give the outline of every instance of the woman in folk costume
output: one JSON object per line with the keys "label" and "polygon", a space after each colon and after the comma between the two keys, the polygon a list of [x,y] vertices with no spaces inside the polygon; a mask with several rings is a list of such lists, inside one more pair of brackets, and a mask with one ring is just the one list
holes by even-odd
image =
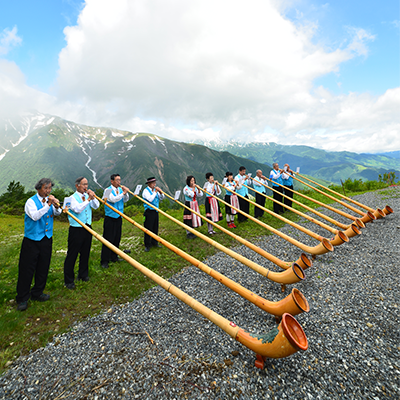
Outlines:
{"label": "woman in folk costume", "polygon": [[[208,172],[205,176],[207,180],[202,188],[206,191],[206,198],[205,203],[206,217],[214,222],[218,222],[223,219],[220,209],[219,205],[218,200],[211,196],[212,195],[217,196],[221,194],[221,190],[219,186],[217,181],[214,181],[214,177],[212,173]],[[208,233],[211,235],[217,233],[213,229],[213,225],[207,222],[208,228]]]}
{"label": "woman in folk costume", "polygon": [[[229,171],[226,174],[226,181],[224,185],[227,188],[225,198],[225,202],[231,204],[234,208],[240,209],[239,206],[238,198],[236,194],[230,191],[236,191],[238,184],[233,179],[233,173]],[[229,228],[236,228],[234,221],[234,216],[238,212],[225,204],[226,219]]]}
{"label": "woman in folk costume", "polygon": [[[185,199],[185,205],[200,214],[197,197],[201,197],[203,194],[196,186],[196,181],[194,177],[190,175],[186,180],[186,185],[183,192]],[[188,226],[192,228],[196,228],[202,225],[202,221],[200,217],[194,214],[185,208],[184,211],[184,223]],[[187,238],[195,238],[196,236],[187,230]]]}

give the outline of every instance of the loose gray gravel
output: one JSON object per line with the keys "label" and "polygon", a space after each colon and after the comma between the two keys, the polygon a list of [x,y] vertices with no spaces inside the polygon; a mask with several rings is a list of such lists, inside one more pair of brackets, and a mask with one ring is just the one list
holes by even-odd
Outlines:
{"label": "loose gray gravel", "polygon": [[[360,236],[350,239],[349,243],[336,247],[334,252],[317,257],[312,268],[306,270],[306,280],[288,287],[284,295],[279,285],[266,279],[222,253],[209,257],[205,263],[269,300],[276,301],[287,295],[296,286],[307,298],[311,308],[309,313],[296,316],[308,337],[309,349],[284,359],[267,359],[264,371],[254,367],[255,354],[231,338],[213,324],[159,287],[153,288],[131,303],[115,306],[106,312],[75,325],[70,332],[58,336],[47,346],[15,361],[0,379],[0,399],[182,399],[369,399],[400,398],[400,270],[400,187],[359,195],[356,200],[375,208],[389,204],[395,212],[383,219],[368,224]],[[191,265],[172,278],[171,282],[218,313],[250,332],[265,333],[276,326],[274,318],[246,301]],[[265,236],[258,239],[258,245],[285,261],[294,261],[302,254],[300,250],[275,236]],[[271,270],[279,271],[278,267],[243,246],[237,246],[235,250]],[[316,245],[316,241],[287,225],[282,230],[306,244]],[[301,223],[316,232],[329,237],[326,232],[305,220]],[[335,214],[335,219],[346,222]]]}

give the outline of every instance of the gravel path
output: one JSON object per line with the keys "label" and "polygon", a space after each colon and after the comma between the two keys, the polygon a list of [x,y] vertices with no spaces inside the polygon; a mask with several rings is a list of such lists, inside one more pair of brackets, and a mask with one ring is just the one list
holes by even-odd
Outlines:
{"label": "gravel path", "polygon": [[[305,281],[287,287],[286,293],[282,295],[280,285],[269,281],[222,253],[208,258],[205,263],[269,300],[276,301],[287,295],[294,286],[306,296],[311,308],[309,313],[296,316],[308,337],[309,349],[284,359],[267,359],[264,371],[254,367],[255,354],[231,338],[213,324],[159,287],[153,288],[131,303],[116,306],[104,313],[74,326],[71,332],[56,337],[49,345],[15,361],[10,368],[0,379],[0,399],[237,399],[400,399],[400,187],[356,196],[357,200],[372,207],[390,205],[395,213],[367,225],[361,235],[338,247],[331,253],[317,257],[312,268],[307,269]],[[169,281],[199,301],[246,330],[256,333],[266,333],[275,326],[274,318],[246,301],[194,267],[188,267]],[[259,237],[259,245],[282,260],[293,261],[301,254],[300,250],[275,236]],[[271,270],[280,271],[277,267],[245,247],[239,245],[235,250]],[[301,241],[314,246],[316,241],[286,225],[282,230]],[[304,226],[325,236],[332,236],[306,220]]]}

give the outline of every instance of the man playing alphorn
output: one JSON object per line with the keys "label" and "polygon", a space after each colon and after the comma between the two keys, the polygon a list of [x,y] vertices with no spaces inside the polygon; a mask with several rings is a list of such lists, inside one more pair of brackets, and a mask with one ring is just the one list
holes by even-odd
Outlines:
{"label": "man playing alphorn", "polygon": [[[160,188],[156,186],[156,181],[155,177],[148,178],[146,183],[148,186],[143,190],[142,195],[143,199],[150,203],[157,208],[159,208],[159,204],[165,197]],[[146,228],[157,235],[158,235],[159,219],[159,214],[157,210],[150,206],[144,203],[144,218],[145,216],[144,227]],[[149,251],[151,246],[157,247],[161,247],[157,240],[145,233],[144,238],[145,252]]]}
{"label": "man playing alphorn", "polygon": [[[72,217],[68,216],[70,224],[68,238],[68,249],[66,258],[64,264],[64,282],[66,287],[71,290],[75,288],[75,283],[74,266],[79,253],[79,259],[78,280],[85,281],[89,281],[89,269],[88,265],[92,239],[92,234],[85,229],[76,221]],[[88,183],[87,179],[83,177],[78,177],[75,182],[76,192],[70,197],[71,201],[69,210],[72,215],[91,228],[92,218],[92,208],[96,210],[99,206],[99,202],[95,197],[93,190],[88,190]]]}
{"label": "man playing alphorn", "polygon": [[[103,237],[108,241],[118,248],[121,240],[122,224],[122,216],[105,205],[105,215],[103,227]],[[121,185],[121,178],[119,174],[112,174],[110,178],[111,180],[111,185],[104,191],[109,193],[106,199],[110,204],[112,206],[122,213],[124,209],[124,203],[129,200],[128,188]],[[114,262],[118,261],[118,256],[113,251],[103,244],[101,254],[101,265],[104,269],[109,267],[109,262]]]}
{"label": "man playing alphorn", "polygon": [[[284,187],[283,190],[283,194],[288,197],[293,198],[293,179],[294,173],[290,168],[289,164],[285,164],[281,175]],[[289,199],[285,197],[284,200],[284,204],[290,206],[288,207],[292,207],[292,200]]]}
{"label": "man playing alphorn", "polygon": [[[33,300],[44,302],[50,299],[50,295],[43,293],[46,285],[51,258],[52,251],[53,217],[61,214],[61,209],[59,206],[59,202],[54,196],[50,195],[53,184],[51,180],[47,178],[41,178],[35,186],[37,194],[27,200],[25,206],[25,219],[24,238],[21,246],[18,271],[17,293],[16,300],[18,305],[17,308],[21,312],[27,309],[29,297]],[[31,288],[33,277],[35,275],[35,283],[31,290]]]}
{"label": "man playing alphorn", "polygon": [[[273,198],[278,201],[282,203],[282,195],[279,193],[283,193],[283,188],[278,185],[283,185],[281,174],[278,163],[273,163],[273,168],[270,173],[270,180],[272,180],[272,188],[274,189],[273,194]],[[274,202],[273,206],[273,210],[276,214],[280,214],[284,212],[283,206],[275,202]]]}

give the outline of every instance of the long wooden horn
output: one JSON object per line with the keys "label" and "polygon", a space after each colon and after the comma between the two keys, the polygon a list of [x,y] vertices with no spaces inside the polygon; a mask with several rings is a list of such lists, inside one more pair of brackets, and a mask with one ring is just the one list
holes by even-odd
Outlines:
{"label": "long wooden horn", "polygon": [[[227,205],[231,208],[245,216],[260,225],[294,245],[301,249],[307,253],[314,255],[321,255],[333,250],[333,246],[328,239],[322,239],[321,243],[314,247],[308,246],[302,243],[278,230],[270,226],[246,213],[235,207],[227,203],[223,200],[209,193],[208,194],[215,198],[219,201]],[[201,191],[206,191],[200,187],[196,185]],[[222,185],[218,183],[222,188]],[[224,187],[224,189],[230,190],[228,189]]]}
{"label": "long wooden horn", "polygon": [[82,227],[91,233],[95,238],[108,247],[126,261],[154,282],[199,313],[219,327],[233,338],[238,341],[251,350],[255,352],[257,356],[256,367],[263,368],[265,358],[283,358],[291,355],[299,350],[307,350],[308,346],[308,342],[305,334],[301,326],[294,317],[287,313],[283,314],[282,319],[278,327],[274,328],[266,334],[262,335],[251,334],[238,326],[233,322],[228,320],[210,309],[141,264],[113,245],[66,210],[66,213],[79,223]]}
{"label": "long wooden horn", "polygon": [[[311,212],[334,225],[344,229],[343,233],[349,238],[359,235],[361,232],[358,227],[355,223],[348,225],[342,224],[339,222],[310,207],[291,197],[290,197],[259,181],[257,183],[277,193],[281,196],[288,199],[294,203],[307,210]],[[263,193],[259,193],[268,199],[278,203],[290,210],[296,213],[299,213],[294,208],[287,205],[278,201]],[[324,228],[335,234],[339,234],[339,230],[332,228],[325,224],[323,225],[325,226],[319,225]],[[307,216],[306,218],[311,221],[311,217]],[[302,213],[302,216],[306,216],[307,214]],[[253,180],[256,180],[252,177],[249,177]],[[253,190],[255,190],[254,188],[248,187]],[[313,219],[314,224],[316,220]],[[317,221],[321,224],[323,222]],[[295,191],[292,192],[296,193]]]}
{"label": "long wooden horn", "polygon": [[[266,180],[290,191],[318,205],[338,214],[344,217],[353,221],[352,223],[357,225],[358,228],[364,228],[365,224],[361,220],[361,219],[353,216],[341,210],[335,208],[303,194],[303,193],[294,190],[286,187],[285,186],[275,182],[268,178]],[[343,229],[347,229],[351,227],[351,225],[346,225],[336,221],[336,225]],[[266,186],[270,189],[276,191],[272,187]],[[281,196],[283,194],[279,192]]]}
{"label": "long wooden horn", "polygon": [[305,182],[294,176],[293,177],[293,178],[301,183],[306,186],[336,202],[347,208],[351,210],[357,214],[362,216],[361,221],[365,223],[369,222],[376,219],[375,215],[369,211],[365,213],[350,205],[332,196],[313,186],[308,184]]}
{"label": "long wooden horn", "polygon": [[139,196],[135,195],[132,191],[128,191],[134,196],[138,198],[139,200],[153,208],[163,215],[177,224],[200,238],[214,247],[228,255],[274,282],[284,284],[292,284],[304,279],[305,275],[303,270],[299,265],[294,263],[289,269],[281,272],[275,272],[269,270],[231,250],[203,234],[179,221],[162,210],[151,204]]}
{"label": "long wooden horn", "polygon": [[374,209],[363,204],[353,199],[339,193],[321,184],[314,181],[299,173],[296,174],[299,175],[304,179],[323,188],[332,193],[364,209],[373,213],[377,219],[380,219],[393,212],[393,210],[387,204],[383,210],[378,208]]}
{"label": "long wooden horn", "polygon": [[302,312],[308,312],[310,308],[305,296],[297,289],[293,288],[292,292],[283,299],[277,302],[269,301],[254,293],[210,267],[149,230],[121,212],[102,199],[95,195],[98,200],[132,224],[138,228],[187,261],[238,294],[244,298],[270,314],[280,317],[285,313],[296,315]]}
{"label": "long wooden horn", "polygon": [[[326,230],[327,230],[335,235],[334,239],[329,239],[333,246],[337,246],[349,241],[349,239],[345,233],[329,226],[324,223],[309,216],[291,207],[268,196],[262,193],[259,193],[269,200],[271,200],[284,207],[296,214],[304,218]],[[287,219],[256,203],[257,202],[248,201],[251,203],[275,217],[289,224],[297,229],[302,231],[312,237],[322,242],[323,237]],[[244,184],[241,185],[251,190],[258,193],[254,188],[251,187]]]}
{"label": "long wooden horn", "polygon": [[[225,228],[191,209],[187,206],[181,202],[175,199],[167,193],[163,192],[169,198],[174,201],[181,206],[189,210],[193,213],[223,232],[230,236],[247,247],[254,251],[283,269],[290,269],[294,262],[287,262],[283,261],[269,253],[245,239],[237,235]],[[312,262],[305,253],[302,253],[298,260],[297,259],[294,263],[299,264],[304,271],[312,266]]]}

